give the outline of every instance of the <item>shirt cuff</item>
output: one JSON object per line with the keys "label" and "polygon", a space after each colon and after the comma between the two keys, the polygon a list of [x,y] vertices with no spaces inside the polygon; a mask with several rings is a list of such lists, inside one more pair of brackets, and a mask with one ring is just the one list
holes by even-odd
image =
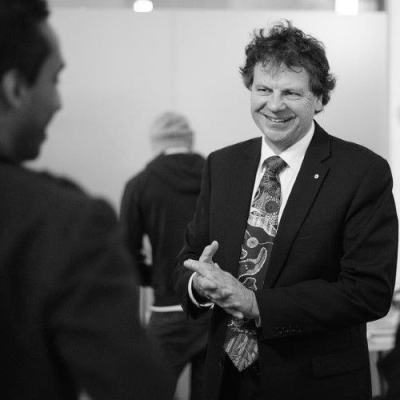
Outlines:
{"label": "shirt cuff", "polygon": [[192,301],[197,307],[202,308],[213,308],[214,304],[215,303],[209,302],[203,303],[199,303],[195,298],[192,291],[192,284],[194,276],[196,272],[194,272],[191,276],[189,280],[188,286],[188,290],[189,296]]}

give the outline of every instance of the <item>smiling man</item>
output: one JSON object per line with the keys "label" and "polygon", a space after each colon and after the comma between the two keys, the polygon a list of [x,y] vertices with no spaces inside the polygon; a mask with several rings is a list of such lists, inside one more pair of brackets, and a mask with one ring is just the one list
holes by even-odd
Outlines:
{"label": "smiling man", "polygon": [[283,65],[273,67],[257,63],[254,67],[254,76],[251,88],[251,110],[254,121],[264,135],[266,143],[277,154],[281,153],[304,137],[312,126],[314,115],[323,109],[321,97],[314,94],[309,87],[309,76],[304,68],[287,67]]}
{"label": "smiling man", "polygon": [[251,113],[263,136],[213,152],[207,160],[196,212],[185,233],[185,242],[174,273],[175,288],[187,313],[194,318],[207,312],[213,312],[206,355],[203,394],[204,400],[352,400],[371,400],[371,384],[365,323],[384,316],[390,308],[396,270],[398,238],[398,222],[392,192],[392,177],[387,161],[366,148],[331,136],[313,119],[328,103],[336,81],[330,71],[323,44],[286,21],[275,25],[268,31],[260,30],[246,48],[246,61],[241,70],[244,83],[251,93]]}

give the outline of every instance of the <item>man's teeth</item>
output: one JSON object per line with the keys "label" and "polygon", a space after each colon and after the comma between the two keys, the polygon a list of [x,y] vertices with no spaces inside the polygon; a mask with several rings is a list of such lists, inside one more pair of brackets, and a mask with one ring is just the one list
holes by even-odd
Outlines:
{"label": "man's teeth", "polygon": [[282,119],[274,118],[267,116],[267,120],[268,119],[273,122],[278,123],[286,122],[290,120],[290,118]]}

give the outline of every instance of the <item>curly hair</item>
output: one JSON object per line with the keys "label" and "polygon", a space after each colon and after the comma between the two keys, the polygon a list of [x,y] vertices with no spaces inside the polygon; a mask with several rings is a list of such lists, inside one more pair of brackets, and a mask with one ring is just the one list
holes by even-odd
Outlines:
{"label": "curly hair", "polygon": [[330,68],[326,55],[323,43],[319,41],[311,35],[307,35],[299,29],[293,26],[290,21],[286,20],[275,24],[266,32],[264,28],[254,32],[254,36],[251,42],[245,48],[246,60],[244,66],[239,68],[245,85],[249,90],[253,83],[255,65],[259,63],[271,69],[277,69],[284,66],[293,70],[297,67],[301,67],[308,73],[310,82],[310,89],[315,96],[320,97],[324,106],[329,102],[331,92],[334,88],[336,83],[336,78],[329,72]]}
{"label": "curly hair", "polygon": [[15,69],[25,78],[29,84],[34,84],[40,71],[41,66],[50,53],[50,46],[40,30],[39,24],[45,21],[49,14],[49,9],[45,0],[1,0],[0,7],[0,79],[8,70]]}

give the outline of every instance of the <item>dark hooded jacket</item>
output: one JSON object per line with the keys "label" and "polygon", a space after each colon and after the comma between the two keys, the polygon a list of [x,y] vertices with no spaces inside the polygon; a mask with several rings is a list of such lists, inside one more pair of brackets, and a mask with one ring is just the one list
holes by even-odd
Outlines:
{"label": "dark hooded jacket", "polygon": [[[200,190],[202,172],[205,161],[202,156],[192,153],[181,153],[168,155],[160,155],[150,162],[145,169],[135,176],[126,184],[121,207],[121,220],[128,246],[141,273],[142,286],[152,286],[154,290],[154,306],[167,306],[179,304],[179,300],[175,294],[171,281],[172,271],[174,270],[175,260],[183,245],[183,235],[186,227],[193,215]],[[148,235],[152,249],[151,254],[152,261],[146,260],[143,251],[143,235]]]}

